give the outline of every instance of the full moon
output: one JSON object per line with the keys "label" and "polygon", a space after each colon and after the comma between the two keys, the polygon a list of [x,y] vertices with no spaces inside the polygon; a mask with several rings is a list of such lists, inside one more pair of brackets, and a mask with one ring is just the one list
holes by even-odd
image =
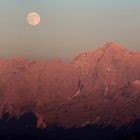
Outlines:
{"label": "full moon", "polygon": [[31,26],[35,26],[39,24],[40,22],[40,15],[39,14],[35,12],[32,12],[27,15],[27,20],[28,24],[33,25]]}

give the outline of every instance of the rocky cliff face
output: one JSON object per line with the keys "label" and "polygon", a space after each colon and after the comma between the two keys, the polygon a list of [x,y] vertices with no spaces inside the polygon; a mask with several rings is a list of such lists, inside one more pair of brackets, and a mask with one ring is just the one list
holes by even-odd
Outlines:
{"label": "rocky cliff face", "polygon": [[37,127],[45,127],[50,124],[56,124],[67,128],[74,126],[81,127],[90,124],[101,124],[106,125],[110,124],[118,126],[131,122],[136,119],[140,118],[140,53],[131,52],[114,42],[109,42],[104,47],[96,49],[95,51],[84,53],[75,58],[71,63],[65,64],[59,60],[55,60],[43,62],[35,61],[30,61],[20,58],[0,60],[0,117],[5,112],[9,112],[10,116],[16,115],[18,117],[27,112],[34,112],[38,119]]}

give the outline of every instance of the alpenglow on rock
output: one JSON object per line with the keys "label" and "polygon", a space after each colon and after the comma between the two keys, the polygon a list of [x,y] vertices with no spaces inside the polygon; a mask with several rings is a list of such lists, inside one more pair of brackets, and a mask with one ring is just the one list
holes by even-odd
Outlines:
{"label": "alpenglow on rock", "polygon": [[38,117],[37,127],[46,127],[51,124],[55,124],[67,128],[74,126],[78,127],[82,127],[88,124],[101,124],[106,125],[111,124],[116,126],[120,126],[128,123],[140,118],[140,52],[131,52],[125,48],[114,42],[108,42],[106,45],[93,51],[81,54],[75,58],[70,64],[66,64],[58,60],[42,62],[40,61],[30,61],[22,58],[6,59],[1,59],[0,62],[0,118],[4,113],[8,112],[12,118],[15,114],[18,118],[25,113],[32,112]]}

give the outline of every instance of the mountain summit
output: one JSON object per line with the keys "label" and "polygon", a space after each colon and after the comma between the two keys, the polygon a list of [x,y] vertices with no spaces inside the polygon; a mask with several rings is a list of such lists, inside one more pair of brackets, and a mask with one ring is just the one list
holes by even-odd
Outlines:
{"label": "mountain summit", "polygon": [[139,108],[140,100],[140,53],[135,53],[131,52],[117,43],[115,42],[109,42],[103,46],[93,51],[81,54],[75,58],[74,58],[72,62],[68,64],[58,61],[41,62],[37,61],[31,61],[19,58],[6,60],[0,60],[0,116],[7,112],[9,113],[11,117],[15,115],[18,117],[27,112],[33,112],[37,116],[38,120],[37,127],[46,127],[47,125],[54,124],[68,128],[73,126],[82,127],[88,124],[103,124],[105,125],[110,124],[118,126],[134,121],[136,119],[140,118],[140,106]]}

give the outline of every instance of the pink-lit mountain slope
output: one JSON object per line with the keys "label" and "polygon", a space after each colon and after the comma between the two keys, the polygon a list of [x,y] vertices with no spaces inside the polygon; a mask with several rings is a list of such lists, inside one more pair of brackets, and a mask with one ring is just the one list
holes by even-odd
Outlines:
{"label": "pink-lit mountain slope", "polygon": [[3,113],[8,112],[11,117],[15,115],[19,117],[27,112],[34,112],[38,119],[37,127],[45,127],[50,124],[56,124],[66,128],[74,126],[81,127],[90,124],[101,124],[106,125],[110,124],[118,126],[128,123],[140,118],[140,53],[131,52],[114,42],[109,42],[103,47],[90,52],[84,53],[75,58],[71,63],[65,64],[59,60],[55,60],[43,62],[39,61],[30,61],[22,58],[8,59],[0,60],[0,112],[1,118]]}

